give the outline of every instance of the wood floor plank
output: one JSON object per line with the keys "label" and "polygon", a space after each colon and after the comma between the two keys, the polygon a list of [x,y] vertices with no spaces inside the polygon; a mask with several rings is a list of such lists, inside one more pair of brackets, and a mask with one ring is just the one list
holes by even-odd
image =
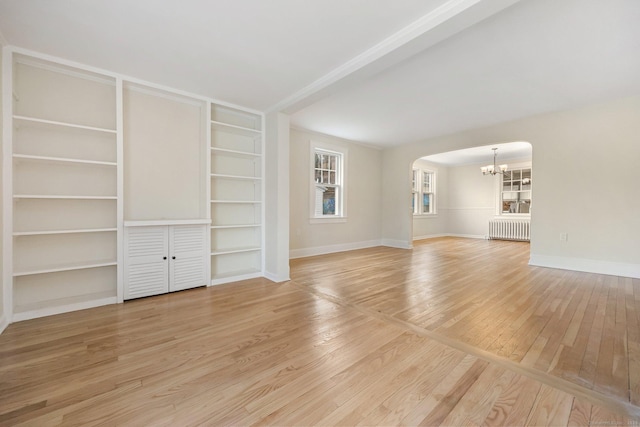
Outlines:
{"label": "wood floor plank", "polygon": [[495,365],[490,365],[481,375],[459,402],[441,423],[444,425],[459,425],[471,423],[481,425],[487,417],[491,409],[507,384],[512,380],[515,374]]}
{"label": "wood floor plank", "polygon": [[571,427],[586,426],[590,425],[591,413],[592,407],[593,405],[579,398],[574,398],[569,418],[567,425]]}
{"label": "wood floor plank", "polygon": [[574,397],[569,394],[543,384],[539,392],[535,403],[529,415],[526,426],[542,426],[567,425],[569,420]]}

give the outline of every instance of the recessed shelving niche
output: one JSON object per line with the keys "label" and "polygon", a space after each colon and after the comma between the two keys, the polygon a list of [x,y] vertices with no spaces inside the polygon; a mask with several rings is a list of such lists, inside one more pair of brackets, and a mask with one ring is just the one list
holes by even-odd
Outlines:
{"label": "recessed shelving niche", "polygon": [[211,233],[211,266],[212,284],[216,284],[261,275],[263,268],[263,156],[263,119],[262,115],[220,105],[211,104],[211,216],[212,220]]}
{"label": "recessed shelving niche", "polygon": [[12,121],[12,249],[13,302],[14,320],[33,317],[117,301],[118,183],[118,151],[115,78],[21,54],[14,53]]}

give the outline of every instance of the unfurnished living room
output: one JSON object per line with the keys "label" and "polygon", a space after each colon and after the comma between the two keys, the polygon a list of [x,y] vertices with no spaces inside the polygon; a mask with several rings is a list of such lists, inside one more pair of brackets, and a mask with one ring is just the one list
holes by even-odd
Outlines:
{"label": "unfurnished living room", "polygon": [[640,424],[640,24],[640,0],[64,0],[0,0],[2,175],[0,334],[0,426],[125,425],[129,426],[256,425],[298,426],[495,425],[607,426]]}

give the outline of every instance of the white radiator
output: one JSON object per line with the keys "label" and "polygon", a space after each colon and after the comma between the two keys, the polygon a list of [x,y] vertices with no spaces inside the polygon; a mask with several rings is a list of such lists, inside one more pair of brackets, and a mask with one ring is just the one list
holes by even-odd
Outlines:
{"label": "white radiator", "polygon": [[510,240],[521,241],[530,241],[530,220],[489,220],[489,238],[492,239]]}

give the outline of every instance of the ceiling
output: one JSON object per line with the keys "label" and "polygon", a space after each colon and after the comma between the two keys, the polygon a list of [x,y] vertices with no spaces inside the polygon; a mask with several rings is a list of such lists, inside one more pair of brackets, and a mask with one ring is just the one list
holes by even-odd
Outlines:
{"label": "ceiling", "polygon": [[640,1],[636,0],[309,0],[89,0],[0,0],[0,32],[9,44],[263,111],[283,111],[291,114],[291,125],[356,141],[388,147],[537,114],[640,93]]}
{"label": "ceiling", "polygon": [[530,143],[521,141],[515,142],[494,144],[487,146],[483,146],[460,150],[446,152],[428,156],[421,158],[430,162],[447,166],[474,165],[482,164],[483,165],[488,165],[493,163],[493,148],[497,148],[497,164],[503,164],[507,161],[512,160],[532,161],[532,147]]}

